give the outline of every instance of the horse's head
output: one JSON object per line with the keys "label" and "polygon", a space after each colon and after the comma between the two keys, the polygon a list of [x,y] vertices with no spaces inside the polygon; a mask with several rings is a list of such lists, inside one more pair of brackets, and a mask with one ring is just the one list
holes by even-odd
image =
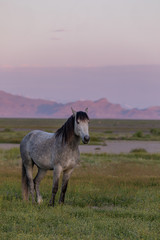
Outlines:
{"label": "horse's head", "polygon": [[88,143],[90,139],[89,134],[89,118],[87,114],[87,110],[89,109],[85,109],[85,112],[80,111],[78,112],[77,112],[72,109],[73,115],[75,117],[74,130],[75,135],[79,136],[80,137],[81,137],[83,143],[86,144]]}

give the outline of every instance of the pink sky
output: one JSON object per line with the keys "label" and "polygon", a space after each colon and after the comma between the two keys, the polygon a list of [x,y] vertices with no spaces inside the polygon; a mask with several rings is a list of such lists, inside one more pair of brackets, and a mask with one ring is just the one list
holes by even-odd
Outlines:
{"label": "pink sky", "polygon": [[160,1],[158,0],[101,0],[90,0],[80,1],[70,0],[66,1],[52,0],[36,0],[32,1],[24,0],[2,0],[0,3],[0,26],[1,30],[0,41],[0,67],[9,66],[17,67],[24,66],[32,66],[51,67],[55,66],[66,67],[80,66],[82,67],[95,66],[153,64],[160,64],[160,33],[159,29],[160,17]]}
{"label": "pink sky", "polygon": [[160,105],[160,33],[159,29],[160,17],[160,0],[90,0],[80,1],[70,0],[64,1],[54,0],[36,0],[32,1],[24,0],[0,0],[0,90],[4,90],[11,93],[18,94],[35,98],[41,98],[52,99],[59,102],[64,102],[82,99],[88,99],[95,100],[104,96],[114,103],[126,104],[139,108],[155,105]]}

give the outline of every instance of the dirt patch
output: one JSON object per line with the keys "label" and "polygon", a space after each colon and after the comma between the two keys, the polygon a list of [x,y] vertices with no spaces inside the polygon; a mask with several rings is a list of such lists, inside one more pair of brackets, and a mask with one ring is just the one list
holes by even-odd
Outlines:
{"label": "dirt patch", "polygon": [[0,149],[7,149],[5,150],[13,148],[18,148],[19,146],[19,144],[11,144],[5,143],[1,143],[0,145]]}
{"label": "dirt patch", "polygon": [[114,140],[112,141],[106,141],[106,146],[85,145],[81,145],[80,147],[80,151],[84,153],[113,153],[117,154],[122,153],[128,153],[132,151],[134,149],[144,149],[148,152],[151,153],[160,153],[160,142],[158,141],[128,141]]}
{"label": "dirt patch", "polygon": [[[130,152],[134,149],[145,149],[147,152],[152,153],[160,153],[160,142],[158,141],[128,141],[115,140],[111,141],[106,141],[106,146],[88,145],[80,145],[80,152],[85,153],[113,153],[117,154],[122,153],[128,153]],[[15,147],[19,147],[19,144],[13,144],[3,143],[5,144],[0,144],[0,149],[10,149]]]}

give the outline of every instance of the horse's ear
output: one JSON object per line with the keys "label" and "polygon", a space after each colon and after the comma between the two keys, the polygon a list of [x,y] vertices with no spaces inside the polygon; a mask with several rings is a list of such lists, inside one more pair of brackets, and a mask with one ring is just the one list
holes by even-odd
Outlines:
{"label": "horse's ear", "polygon": [[85,111],[88,115],[88,108],[86,108]]}
{"label": "horse's ear", "polygon": [[74,117],[75,115],[76,117],[76,112],[71,106],[71,109]]}

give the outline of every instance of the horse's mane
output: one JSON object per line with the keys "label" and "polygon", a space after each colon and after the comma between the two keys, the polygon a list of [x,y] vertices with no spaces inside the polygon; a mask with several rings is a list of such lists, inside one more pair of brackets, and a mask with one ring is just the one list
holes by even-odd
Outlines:
{"label": "horse's mane", "polygon": [[[69,143],[71,139],[74,134],[74,128],[75,116],[72,115],[64,124],[63,126],[56,131],[55,136],[57,139],[60,136],[62,136],[62,143]],[[89,120],[89,118],[87,114],[84,112],[80,111],[76,113],[76,121],[78,121],[78,119],[83,121],[85,120]]]}
{"label": "horse's mane", "polygon": [[68,143],[72,136],[73,136],[74,132],[74,122],[75,118],[76,117],[72,116],[64,123],[64,125],[56,131],[55,136],[57,139],[60,136],[62,136],[62,143]]}

